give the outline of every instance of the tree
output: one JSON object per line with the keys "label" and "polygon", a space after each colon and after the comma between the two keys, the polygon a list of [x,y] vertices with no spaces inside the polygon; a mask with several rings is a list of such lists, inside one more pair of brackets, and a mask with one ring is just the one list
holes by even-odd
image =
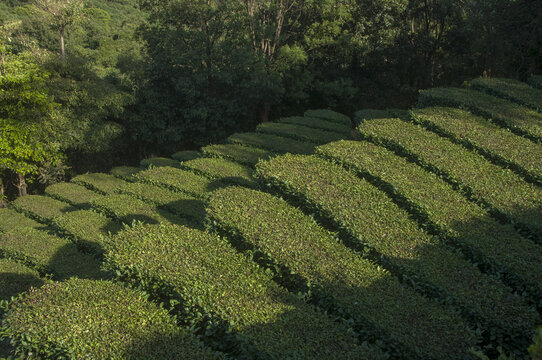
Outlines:
{"label": "tree", "polygon": [[[18,188],[19,197],[27,194],[27,182],[33,182],[45,167],[56,167],[61,163],[62,157],[58,142],[54,142],[56,130],[53,124],[53,111],[55,106],[48,94],[45,84],[48,74],[42,70],[33,62],[31,57],[24,53],[19,55],[10,55],[10,61],[6,65],[6,72],[0,75],[0,173],[4,178],[9,178],[11,173],[16,179],[14,185]],[[4,181],[0,181],[0,196],[4,190]]]}
{"label": "tree", "polygon": [[87,0],[36,0],[36,6],[46,14],[51,19],[53,28],[59,32],[60,38],[61,53],[62,59],[65,59],[65,43],[64,39],[67,28],[80,20],[87,2]]}
{"label": "tree", "polygon": [[3,23],[0,27],[0,70],[4,75],[6,71],[5,64],[5,58],[7,54],[8,50],[8,44],[11,43],[14,32],[19,28],[22,22],[19,20],[13,20],[11,21],[7,21]]}

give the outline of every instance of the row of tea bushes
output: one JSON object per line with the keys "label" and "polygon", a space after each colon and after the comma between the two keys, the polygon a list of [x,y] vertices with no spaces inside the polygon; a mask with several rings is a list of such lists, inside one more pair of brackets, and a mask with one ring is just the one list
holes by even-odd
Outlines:
{"label": "row of tea bushes", "polygon": [[220,158],[237,162],[241,164],[253,167],[258,162],[261,160],[265,160],[275,155],[274,153],[256,147],[239,145],[237,144],[217,144],[205,146],[201,149],[203,154],[208,157]]}
{"label": "row of tea bushes", "polygon": [[152,167],[165,167],[167,166],[176,168],[180,168],[182,166],[181,165],[180,161],[173,159],[161,157],[152,157],[154,158],[149,158],[143,159],[140,163],[141,168],[146,169]]}
{"label": "row of tea bushes", "polygon": [[209,201],[208,216],[215,229],[234,238],[240,237],[249,244],[293,273],[298,275],[316,291],[321,292],[350,317],[368,326],[379,337],[388,338],[387,350],[393,344],[399,344],[402,357],[444,359],[464,359],[468,357],[468,349],[475,344],[475,338],[458,315],[439,306],[437,302],[426,299],[413,290],[402,285],[391,274],[342,245],[328,232],[324,230],[312,219],[280,199],[265,193],[238,187],[231,187],[214,192]]}
{"label": "row of tea bushes", "polygon": [[327,109],[318,109],[314,110],[307,110],[304,114],[305,117],[311,117],[323,119],[347,126],[351,126],[352,123],[350,118],[343,114]]}
{"label": "row of tea bushes", "polygon": [[227,143],[256,147],[277,153],[288,153],[309,154],[313,152],[316,144],[314,143],[305,142],[279,136],[269,134],[257,133],[236,133],[227,138]]}
{"label": "row of tea bushes", "polygon": [[150,302],[139,293],[108,281],[96,281],[76,279],[71,279],[65,282],[48,284],[39,289],[34,289],[10,304],[2,324],[2,333],[11,339],[19,356],[30,358],[115,359],[218,359],[223,357],[204,347],[194,334],[178,328],[166,311]]}
{"label": "row of tea bushes", "polygon": [[542,183],[542,147],[522,137],[517,136],[507,130],[495,125],[483,118],[474,115],[464,110],[452,108],[432,107],[421,109],[415,109],[410,112],[411,119],[416,123],[420,124],[442,136],[449,138],[469,148],[477,151],[496,163],[512,169],[530,180]]}
{"label": "row of tea bushes", "polygon": [[542,261],[542,247],[520,236],[512,226],[502,224],[494,219],[483,209],[474,203],[468,201],[450,185],[432,173],[428,172],[385,148],[366,142],[341,141],[336,143],[327,144],[318,148],[317,153],[324,157],[339,162],[356,173],[368,179],[395,197],[414,213],[429,229],[446,235],[452,243],[457,245],[477,263],[481,263],[493,273],[502,275],[508,283],[521,293],[525,288],[540,302],[542,298]]}
{"label": "row of tea bushes", "polygon": [[[5,258],[0,258],[0,283],[0,302],[8,300],[20,293],[28,290],[32,287],[41,287],[45,282],[44,280],[37,271],[12,260]],[[2,311],[0,308],[0,315]]]}
{"label": "row of tea bushes", "polygon": [[508,128],[516,134],[527,137],[533,141],[538,142],[542,142],[542,114],[531,109],[503,99],[478,91],[470,89],[454,88],[435,88],[426,90],[420,92],[419,103],[420,107],[439,106],[447,106],[465,108],[478,115],[488,118],[502,126]]}
{"label": "row of tea bushes", "polygon": [[490,94],[499,97],[509,100],[528,107],[538,112],[542,112],[542,90],[540,90],[530,86],[526,83],[514,79],[498,78],[479,78],[470,81],[469,85],[473,88]]}
{"label": "row of tea bushes", "polygon": [[349,124],[342,124],[335,122],[319,118],[304,117],[298,116],[294,116],[290,117],[284,117],[279,119],[277,123],[296,125],[301,126],[334,132],[342,134],[349,134],[351,127]]}
{"label": "row of tea bushes", "polygon": [[73,183],[63,182],[48,186],[45,190],[45,194],[52,198],[65,202],[73,206],[80,207],[87,207],[92,200],[103,196],[94,191],[88,189],[84,186]]}
{"label": "row of tea bushes", "polygon": [[199,159],[190,160],[183,163],[183,168],[190,170],[197,174],[200,174],[214,180],[229,184],[235,184],[243,186],[252,187],[256,185],[253,176],[253,170],[248,167],[229,160],[218,158],[197,158]]}
{"label": "row of tea bushes", "polygon": [[152,168],[141,172],[137,174],[137,180],[145,183],[165,187],[175,191],[179,191],[200,198],[205,198],[209,192],[223,185],[209,179],[203,176],[195,174],[190,171],[168,167],[161,167],[157,168]]}
{"label": "row of tea bushes", "polygon": [[484,274],[461,255],[444,244],[438,238],[429,236],[418,228],[417,223],[410,219],[409,214],[398,206],[382,191],[338,165],[313,156],[286,155],[258,164],[257,171],[265,185],[277,190],[283,194],[293,198],[306,208],[334,226],[348,233],[354,242],[365,244],[375,251],[374,258],[380,259],[386,267],[399,276],[406,275],[408,279],[422,285],[427,285],[432,294],[461,307],[465,313],[475,321],[479,321],[502,331],[494,331],[505,337],[512,333],[524,338],[531,332],[537,319],[537,314],[497,279]]}
{"label": "row of tea bushes", "polygon": [[345,325],[335,322],[323,313],[314,309],[276,284],[268,274],[245,256],[236,252],[227,242],[212,234],[193,229],[163,224],[139,226],[125,231],[112,239],[108,247],[107,260],[113,270],[122,273],[127,279],[134,279],[145,288],[162,291],[164,296],[180,300],[185,311],[206,313],[218,323],[226,323],[237,338],[238,347],[236,351],[251,358],[290,359],[316,358],[321,359],[345,359],[382,358],[378,353],[370,352],[363,346],[358,346]]}
{"label": "row of tea bushes", "polygon": [[413,159],[420,165],[443,176],[449,181],[461,187],[464,192],[507,220],[518,224],[531,231],[533,235],[542,233],[542,189],[536,185],[525,182],[522,178],[510,170],[502,168],[487,161],[484,157],[418,126],[396,119],[380,119],[372,121],[367,121],[357,128],[363,136],[373,142],[384,145]]}
{"label": "row of tea bushes", "polygon": [[76,184],[86,187],[95,191],[103,195],[114,194],[116,191],[125,181],[121,179],[109,174],[99,173],[89,173],[87,174],[79,175],[73,178],[71,181]]}
{"label": "row of tea bushes", "polygon": [[279,123],[267,122],[269,123],[264,123],[257,126],[256,131],[259,133],[275,135],[302,141],[320,144],[347,138],[349,135],[350,129],[344,133],[340,133],[324,130],[316,129],[309,127],[284,123]]}

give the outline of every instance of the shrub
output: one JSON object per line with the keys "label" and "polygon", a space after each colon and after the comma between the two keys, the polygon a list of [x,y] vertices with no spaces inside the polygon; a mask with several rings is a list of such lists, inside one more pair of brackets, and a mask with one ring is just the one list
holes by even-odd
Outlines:
{"label": "shrub", "polygon": [[40,277],[37,271],[28,268],[23,265],[8,259],[0,259],[0,301],[9,299],[24,291],[28,290],[32,287],[37,287],[41,286],[45,283]]}
{"label": "shrub", "polygon": [[20,197],[10,204],[15,208],[15,209],[26,214],[31,217],[43,223],[47,223],[54,217],[62,214],[73,209],[73,207],[67,203],[45,196],[35,195],[29,195],[22,197]]}
{"label": "shrub", "polygon": [[93,191],[88,189],[83,186],[72,183],[67,183],[58,183],[50,186],[46,188],[45,193],[51,197],[70,204],[77,207],[88,207],[91,200],[103,196]]}
{"label": "shrub", "polygon": [[0,208],[0,233],[13,229],[22,227],[37,228],[44,226],[20,213],[8,208]]}
{"label": "shrub", "polygon": [[319,118],[310,117],[292,116],[294,117],[283,117],[278,120],[279,123],[296,125],[303,126],[323,130],[335,132],[342,134],[350,134],[351,126],[342,124],[327,120]]}
{"label": "shrub", "polygon": [[152,166],[153,167],[163,167],[167,166],[171,167],[175,167],[179,168],[181,163],[177,160],[172,159],[168,158],[159,157],[155,157],[153,158],[143,159],[140,164],[142,168],[146,169]]}
{"label": "shrub", "polygon": [[311,154],[313,151],[316,144],[312,143],[298,141],[293,139],[267,134],[259,133],[238,133],[232,135],[227,139],[229,143],[263,148],[270,151],[278,153],[288,153]]}
{"label": "shrub", "polygon": [[128,166],[117,166],[119,167],[115,167],[110,171],[111,175],[127,181],[133,181],[135,177],[136,174],[141,171],[141,168],[139,168]]}
{"label": "shrub", "polygon": [[181,191],[197,197],[206,197],[210,191],[221,185],[215,183],[207,178],[193,173],[194,172],[168,167],[162,167],[160,168],[155,168],[143,171],[137,175],[138,180],[147,183],[165,187],[175,191]]}
{"label": "shrub", "polygon": [[532,180],[542,182],[542,147],[522,137],[516,135],[466,111],[452,108],[435,107],[415,110],[410,113],[412,120],[435,132],[467,147],[474,149],[496,163],[508,167]]}
{"label": "shrub", "polygon": [[400,284],[397,279],[371,262],[362,258],[337,241],[332,235],[321,228],[315,221],[281,199],[257,191],[235,187],[215,191],[210,199],[207,211],[210,221],[216,229],[235,238],[239,237],[295,274],[299,274],[307,283],[333,299],[348,315],[367,323],[380,334],[389,337],[391,343],[398,343],[407,348],[414,358],[464,358],[468,352],[468,348],[474,344],[474,336],[460,318],[452,312],[441,308],[438,303],[428,300]]}
{"label": "shrub", "polygon": [[249,146],[245,146],[234,144],[218,144],[216,145],[212,145],[206,146],[201,149],[205,156],[222,158],[238,162],[245,165],[254,166],[258,161],[267,159],[275,155],[272,152],[258,148]]}
{"label": "shrub", "polygon": [[52,224],[58,232],[69,238],[80,247],[87,249],[91,252],[98,254],[102,254],[106,237],[111,233],[115,234],[123,229],[119,223],[93,211],[85,210],[76,210],[78,211],[69,212],[52,219]]}
{"label": "shrub", "polygon": [[269,122],[258,125],[256,129],[257,132],[292,138],[301,141],[305,141],[320,144],[343,139],[349,136],[349,131],[340,134],[335,132],[311,128],[306,126]]}
{"label": "shrub", "polygon": [[65,282],[45,285],[40,289],[33,290],[11,304],[2,324],[8,336],[12,337],[21,355],[54,358],[63,355],[67,358],[117,359],[217,359],[221,357],[206,349],[200,341],[190,332],[177,328],[173,320],[165,310],[149,302],[142,294],[107,281],[97,281],[72,279]]}
{"label": "shrub", "polygon": [[522,105],[529,107],[535,111],[542,112],[542,92],[524,83],[517,80],[501,78],[479,78],[471,81],[470,86],[475,89],[506,99],[510,100]]}
{"label": "shrub", "polygon": [[324,119],[338,123],[347,126],[351,126],[351,119],[347,116],[331,110],[325,109],[321,109],[317,110],[309,110],[304,113],[304,116],[308,117],[312,117]]}
{"label": "shrub", "polygon": [[162,187],[154,185],[141,183],[125,183],[119,189],[119,193],[127,194],[165,209],[183,217],[188,217],[198,222],[202,222],[205,215],[205,209],[202,201],[189,195],[178,192],[172,191]]}
{"label": "shrub", "polygon": [[255,182],[253,176],[253,170],[245,166],[228,160],[216,158],[197,158],[199,159],[190,160],[183,163],[183,166],[190,170],[203,175],[213,180],[218,180],[226,183],[230,183],[245,186],[255,186]]}
{"label": "shrub", "polygon": [[431,237],[421,231],[406,211],[400,208],[380,190],[339,166],[314,156],[302,156],[286,155],[258,164],[257,172],[266,184],[297,200],[321,218],[349,235],[353,243],[363,243],[368,245],[379,259],[394,273],[404,275],[433,294],[459,306],[476,321],[487,323],[506,330],[501,335],[508,337],[511,332],[524,338],[531,330],[537,314],[524,304],[519,297],[512,296],[510,290],[493,277],[482,274],[477,267],[465,260],[463,256],[451,250],[436,237]]}
{"label": "shrub", "polygon": [[517,290],[522,291],[525,287],[541,301],[542,297],[542,261],[542,247],[536,245],[531,241],[520,236],[512,226],[499,223],[495,220],[483,209],[474,203],[466,201],[464,197],[451,186],[434,174],[429,172],[386,149],[367,142],[342,141],[318,147],[317,152],[323,156],[339,162],[359,174],[370,179],[393,196],[426,224],[430,231],[437,231],[447,236],[451,242],[462,248],[476,263],[480,263],[494,273],[503,275]]}
{"label": "shrub", "polygon": [[198,151],[180,151],[175,153],[170,157],[180,162],[186,161],[194,159],[201,157],[201,153]]}
{"label": "shrub", "polygon": [[126,230],[112,239],[108,246],[107,259],[113,268],[128,277],[134,277],[143,283],[144,287],[169,289],[171,296],[177,296],[182,299],[185,308],[204,312],[225,321],[240,338],[255,346],[259,353],[251,354],[249,358],[286,358],[290,359],[325,358],[335,359],[342,358],[354,359],[371,357],[363,347],[357,346],[345,326],[334,321],[306,304],[274,283],[270,276],[243,255],[238,253],[226,242],[214,235],[197,230],[174,226],[162,225],[158,226],[146,225]]}
{"label": "shrub", "polygon": [[43,231],[37,230],[33,228],[21,228],[11,230],[0,235],[0,252],[3,252],[6,257],[18,260],[34,268],[43,274],[51,274],[57,279],[66,279],[73,276],[78,276],[84,278],[99,278],[105,276],[100,270],[100,262],[90,255],[79,252],[76,246],[67,240],[49,234]]}
{"label": "shrub", "polygon": [[72,179],[72,182],[86,187],[104,195],[111,194],[115,193],[116,189],[121,185],[126,182],[112,175],[101,173],[90,173],[88,174],[78,175]]}
{"label": "shrub", "polygon": [[532,234],[542,234],[542,189],[532,184],[527,183],[520,177],[511,171],[490,163],[482,156],[449,141],[418,126],[404,122],[398,119],[381,119],[376,121],[365,122],[358,129],[364,136],[374,142],[385,145],[409,156],[425,167],[443,176],[453,183],[461,186],[464,191],[473,198],[510,221],[521,224],[531,230]]}
{"label": "shrub", "polygon": [[420,92],[419,103],[420,107],[439,106],[447,106],[465,108],[478,115],[489,118],[498,124],[507,128],[521,136],[525,136],[536,142],[542,141],[542,115],[533,110],[506,100],[495,97],[475,90],[455,88],[435,88],[426,90]]}

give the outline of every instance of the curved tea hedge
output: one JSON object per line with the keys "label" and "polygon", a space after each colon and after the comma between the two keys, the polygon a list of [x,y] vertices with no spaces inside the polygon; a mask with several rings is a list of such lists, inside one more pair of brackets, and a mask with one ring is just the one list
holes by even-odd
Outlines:
{"label": "curved tea hedge", "polygon": [[128,166],[119,166],[111,169],[110,173],[114,176],[123,180],[130,181],[134,181],[135,179],[135,175],[141,171],[142,169],[140,168]]}
{"label": "curved tea hedge", "polygon": [[30,217],[36,219],[41,222],[46,223],[50,222],[53,217],[60,215],[73,209],[73,206],[69,205],[68,203],[44,196],[38,195],[29,195],[15,199],[10,205],[17,210],[26,214]]}
{"label": "curved tea hedge", "polygon": [[318,109],[316,110],[307,110],[304,114],[305,117],[310,117],[319,118],[331,121],[348,126],[351,126],[351,119],[347,116],[343,114],[327,109]]}
{"label": "curved tea hedge", "polygon": [[44,358],[107,359],[219,359],[221,356],[205,348],[196,336],[187,331],[177,328],[173,320],[166,311],[149,302],[139,293],[110,282],[72,279],[62,283],[48,284],[39,289],[33,290],[10,304],[2,324],[6,335],[12,338],[20,355]]}
{"label": "curved tea hedge", "polygon": [[125,183],[118,190],[121,194],[126,194],[144,201],[150,203],[154,204],[159,207],[182,217],[188,217],[198,222],[202,222],[205,215],[205,210],[202,201],[195,197],[180,192],[176,192],[159,186],[145,183]]}
{"label": "curved tea hedge", "polygon": [[97,254],[102,254],[104,249],[105,239],[111,233],[115,234],[123,229],[121,224],[94,211],[84,210],[77,210],[52,218],[52,224],[55,229],[80,247]]}
{"label": "curved tea hedge", "polygon": [[380,119],[372,121],[368,121],[357,127],[364,137],[376,143],[382,144],[407,155],[423,166],[446,177],[451,181],[462,186],[464,190],[475,199],[482,202],[488,207],[502,216],[531,230],[533,234],[542,234],[542,189],[532,184],[527,183],[520,177],[511,171],[488,162],[484,157],[418,126],[396,119]]}
{"label": "curved tea hedge", "polygon": [[238,133],[230,136],[227,140],[229,143],[262,148],[277,153],[289,153],[308,154],[312,153],[316,145],[315,143],[298,141],[293,139],[269,134],[257,133]]}
{"label": "curved tea hedge", "polygon": [[415,222],[409,218],[409,214],[400,208],[380,190],[338,165],[313,156],[286,155],[258,164],[257,172],[265,184],[294,198],[323,219],[349,234],[356,241],[366,244],[375,251],[385,264],[397,274],[406,274],[411,279],[423,285],[428,284],[435,295],[457,304],[467,313],[476,319],[503,330],[500,335],[507,336],[511,331],[524,337],[529,335],[537,318],[536,313],[499,281],[493,277],[481,273],[478,268],[465,260],[463,256],[452,250],[435,237],[430,237],[420,230]]}
{"label": "curved tea hedge", "polygon": [[502,224],[490,217],[486,211],[474,203],[466,201],[464,197],[447,183],[433,174],[382,147],[366,142],[341,141],[318,147],[317,152],[327,158],[337,161],[361,175],[374,179],[380,187],[390,192],[408,207],[429,225],[450,237],[450,241],[458,245],[473,257],[475,262],[487,264],[494,273],[503,273],[520,292],[526,287],[542,301],[542,247],[522,237],[509,225]]}
{"label": "curved tea hedge", "polygon": [[265,193],[238,187],[232,187],[215,191],[210,198],[207,211],[210,222],[221,232],[240,237],[305,280],[324,294],[330,296],[351,318],[360,319],[385,337],[407,349],[413,358],[464,359],[469,357],[468,349],[475,344],[473,334],[457,315],[440,307],[438,303],[426,299],[398,282],[396,278],[369,261],[362,258],[337,241],[331,234],[321,228],[316,222],[282,200]]}
{"label": "curved tea hedge", "polygon": [[367,120],[382,118],[388,118],[392,117],[403,118],[407,116],[408,112],[404,110],[396,109],[364,109],[356,112],[354,120],[356,125],[360,124]]}
{"label": "curved tea hedge", "polygon": [[198,197],[202,198],[207,196],[209,192],[223,185],[217,184],[208,178],[195,174],[190,171],[178,169],[170,167],[161,167],[143,171],[137,175],[137,180],[147,183],[165,187],[175,191],[180,191]]}
{"label": "curved tea hedge", "polygon": [[71,181],[74,183],[84,186],[97,192],[101,194],[106,195],[115,193],[116,189],[124,183],[125,181],[116,177],[112,175],[101,173],[92,173],[75,176]]}
{"label": "curved tea hedge", "polygon": [[225,241],[214,235],[197,230],[163,224],[156,226],[146,225],[126,230],[113,238],[108,247],[107,260],[113,268],[129,278],[137,278],[146,288],[168,288],[172,295],[182,298],[185,308],[197,309],[228,323],[234,332],[257,349],[257,353],[250,356],[274,359],[305,359],[310,358],[327,359],[348,359],[381,358],[355,342],[345,326],[318,312],[273,282],[270,276],[243,255],[238,253]]}
{"label": "curved tea hedge", "polygon": [[316,129],[306,126],[283,123],[266,122],[257,126],[256,131],[260,133],[275,135],[295,139],[300,141],[304,141],[321,144],[346,138],[349,137],[350,129],[343,133],[339,133],[331,131]]}
{"label": "curved tea hedge", "polygon": [[466,108],[476,114],[488,118],[501,125],[520,135],[525,136],[536,142],[542,142],[542,115],[533,110],[504,99],[498,98],[482,92],[470,89],[450,88],[434,88],[432,89],[424,90],[420,92],[419,105],[425,107],[437,105],[440,106],[448,106]]}
{"label": "curved tea hedge", "polygon": [[4,300],[8,300],[20,293],[28,290],[32,287],[39,287],[44,284],[44,280],[40,278],[40,276],[38,272],[14,261],[7,259],[0,259],[0,301]]}
{"label": "curved tea hedge", "polygon": [[198,151],[194,151],[186,150],[184,151],[180,151],[175,153],[170,157],[180,162],[182,162],[194,159],[201,157],[201,153]]}
{"label": "curved tea hedge", "polygon": [[229,160],[235,161],[242,164],[250,166],[254,166],[258,161],[267,159],[275,155],[275,154],[269,151],[255,147],[232,144],[218,144],[206,146],[201,149],[202,153],[209,157],[223,158]]}
{"label": "curved tea hedge", "polygon": [[153,158],[148,158],[144,159],[140,162],[140,166],[145,169],[151,167],[167,167],[165,166],[180,168],[181,163],[177,160],[161,157],[155,157]]}
{"label": "curved tea hedge", "polygon": [[335,132],[342,134],[349,134],[351,127],[349,124],[342,124],[320,118],[295,116],[290,117],[284,117],[279,119],[278,123],[297,125],[323,130]]}
{"label": "curved tea hedge", "polygon": [[542,146],[533,143],[525,138],[519,137],[510,132],[464,110],[452,108],[433,107],[429,108],[412,110],[410,114],[413,121],[420,124],[442,136],[447,137],[467,147],[474,149],[488,158],[534,180],[542,184]]}
{"label": "curved tea hedge", "polygon": [[0,233],[3,232],[18,228],[39,228],[43,226],[35,221],[16,211],[12,209],[6,208],[0,208]]}
{"label": "curved tea hedge", "polygon": [[89,189],[83,186],[72,183],[57,183],[46,188],[45,193],[51,197],[70,204],[77,207],[87,207],[92,200],[102,196],[96,192]]}
{"label": "curved tea hedge", "polygon": [[34,268],[43,274],[49,274],[58,279],[66,279],[72,276],[77,276],[85,278],[101,278],[105,275],[100,269],[100,262],[90,255],[79,252],[76,246],[70,241],[33,228],[17,228],[0,234],[0,254],[12,259],[17,260]]}
{"label": "curved tea hedge", "polygon": [[229,160],[218,158],[197,158],[199,159],[190,160],[183,163],[183,167],[197,173],[201,174],[213,180],[218,180],[225,183],[230,183],[245,186],[255,186],[255,182],[253,176],[253,170],[245,166]]}
{"label": "curved tea hedge", "polygon": [[472,88],[483,91],[495,96],[510,100],[522,105],[529,107],[535,111],[542,112],[542,91],[532,87],[527,84],[517,80],[502,78],[478,78],[473,80],[469,83]]}

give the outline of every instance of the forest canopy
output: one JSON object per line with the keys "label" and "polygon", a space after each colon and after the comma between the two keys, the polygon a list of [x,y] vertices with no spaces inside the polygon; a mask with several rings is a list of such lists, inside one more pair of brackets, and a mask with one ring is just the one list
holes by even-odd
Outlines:
{"label": "forest canopy", "polygon": [[413,104],[420,89],[437,86],[458,85],[469,79],[481,76],[495,76],[522,79],[542,72],[542,2],[529,0],[259,0],[8,0],[0,2],[0,196],[25,195],[27,184],[36,192],[44,185],[81,172],[104,169],[116,163],[133,163],[146,156],[170,155],[177,150],[192,149],[221,140],[234,132],[251,130],[258,124],[280,116],[297,114],[308,108],[328,107],[349,114],[360,108],[407,107]]}

